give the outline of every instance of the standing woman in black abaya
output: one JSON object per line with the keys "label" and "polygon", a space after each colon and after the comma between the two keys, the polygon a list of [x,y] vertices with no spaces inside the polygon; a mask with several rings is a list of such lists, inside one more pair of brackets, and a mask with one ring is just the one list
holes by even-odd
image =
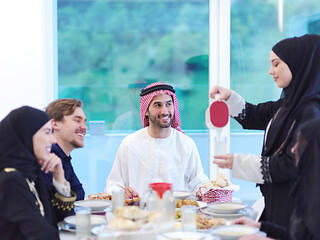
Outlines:
{"label": "standing woman in black abaya", "polygon": [[[47,240],[55,240],[59,239],[59,233],[54,221],[54,214],[62,206],[67,214],[70,211],[76,196],[71,196],[69,183],[64,179],[64,173],[60,159],[51,154],[51,146],[55,141],[52,132],[50,117],[42,111],[28,106],[25,106],[14,110],[7,115],[0,123],[0,240],[26,240],[30,239]],[[41,177],[41,169],[47,172],[51,172],[56,183],[57,192],[51,197]]]}
{"label": "standing woman in black abaya", "polygon": [[[268,237],[272,237],[274,239],[289,240],[301,240],[320,239],[320,230],[319,226],[320,218],[320,189],[318,185],[320,181],[320,117],[306,122],[300,126],[296,133],[295,141],[296,140],[291,152],[295,155],[295,160],[297,168],[297,180],[290,192],[290,196],[295,199],[295,208],[290,220],[289,228],[284,228],[270,222],[256,222],[248,218],[242,217],[233,221],[232,224],[240,224],[252,226],[258,228],[262,231],[267,233]],[[240,238],[239,240],[266,240],[271,238],[265,238],[258,235],[251,235]]]}
{"label": "standing woman in black abaya", "polygon": [[283,89],[282,97],[276,101],[271,101],[255,105],[247,102],[235,92],[228,89],[216,86],[211,89],[210,95],[213,99],[216,93],[220,94],[219,100],[225,100],[229,107],[229,113],[233,117],[241,124],[244,129],[248,129],[265,130],[264,142],[261,156],[257,156],[250,154],[229,154],[222,156],[214,156],[221,161],[214,161],[219,167],[232,169],[232,177],[255,182],[259,184],[262,193],[265,199],[265,208],[260,220],[269,221],[287,227],[293,210],[293,199],[289,197],[289,191],[296,178],[296,171],[294,163],[294,159],[291,149],[293,145],[293,136],[295,131],[303,122],[320,116],[320,36],[307,34],[307,35],[285,39],[277,43],[272,49],[270,53],[270,66],[269,74],[273,76],[274,80],[278,87]]}

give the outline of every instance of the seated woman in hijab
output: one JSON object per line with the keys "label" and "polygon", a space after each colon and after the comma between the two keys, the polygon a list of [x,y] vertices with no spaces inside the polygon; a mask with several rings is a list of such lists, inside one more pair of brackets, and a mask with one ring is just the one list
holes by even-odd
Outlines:
{"label": "seated woman in hijab", "polygon": [[[295,206],[294,211],[290,219],[290,223],[288,229],[269,222],[256,222],[250,219],[242,217],[233,221],[233,224],[239,224],[250,225],[259,228],[263,231],[266,232],[269,237],[280,239],[292,239],[299,240],[320,239],[320,230],[319,226],[320,220],[320,187],[319,189],[320,176],[320,118],[316,118],[305,123],[297,130],[296,138],[296,142],[292,149],[292,152],[295,156],[296,162],[295,162],[298,174],[298,179],[291,189],[290,196],[294,198]],[[260,236],[252,235],[241,238],[239,239],[253,239],[268,239]]]}
{"label": "seated woman in hijab", "polygon": [[[5,240],[27,240],[25,239],[54,240],[59,239],[59,235],[58,230],[55,224],[54,216],[56,212],[60,214],[69,214],[73,206],[75,200],[75,196],[71,196],[69,183],[64,179],[64,173],[60,159],[51,154],[51,146],[55,141],[52,132],[50,117],[44,112],[28,106],[24,106],[10,112],[0,123],[0,239]],[[41,169],[52,173],[57,191],[51,197],[41,177]]]}

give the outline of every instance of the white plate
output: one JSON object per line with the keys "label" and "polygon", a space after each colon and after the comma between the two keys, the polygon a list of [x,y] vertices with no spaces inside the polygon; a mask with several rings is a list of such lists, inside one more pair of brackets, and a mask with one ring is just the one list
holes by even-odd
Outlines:
{"label": "white plate", "polygon": [[231,202],[215,202],[217,203],[212,203],[207,206],[208,208],[216,213],[221,214],[237,214],[238,212],[246,207],[245,205],[241,203]]}
{"label": "white plate", "polygon": [[[199,206],[198,209],[199,209],[203,208],[207,206],[207,203],[206,202],[198,201],[197,202]],[[176,210],[181,210],[181,208],[176,208]]]}
{"label": "white plate", "polygon": [[58,228],[59,226],[60,230],[68,231],[69,232],[74,232],[75,234],[76,230],[75,226],[73,226],[69,224],[67,224],[67,223],[63,221],[58,223]]}
{"label": "white plate", "polygon": [[207,206],[207,203],[206,202],[198,201],[197,202],[199,206],[199,209],[203,208]]}
{"label": "white plate", "polygon": [[111,233],[114,235],[115,239],[128,240],[156,240],[158,235],[158,231],[153,229],[143,230],[142,229],[134,231],[115,231],[109,230],[105,227],[107,226],[97,226],[92,228],[92,233],[97,236],[104,233]]}
{"label": "white plate", "polygon": [[176,239],[183,240],[200,240],[198,239],[205,240],[210,240],[214,238],[210,235],[205,233],[195,232],[175,231],[177,232],[170,232],[161,234],[160,236],[164,238],[161,239],[165,239],[167,240],[171,239],[178,240]]}
{"label": "white plate", "polygon": [[191,192],[190,191],[176,190],[177,191],[173,191],[173,194],[176,199],[180,199],[183,200],[191,195]]}
{"label": "white plate", "polygon": [[211,210],[207,207],[200,209],[201,212],[205,214],[209,215],[216,218],[220,218],[233,219],[241,217],[245,215],[246,213],[247,212],[243,211],[242,210],[235,214],[220,214],[215,212]]}
{"label": "white plate", "polygon": [[103,212],[107,207],[111,205],[111,201],[107,200],[89,199],[88,200],[84,200],[76,201],[74,204],[75,206],[90,207],[92,212]]}
{"label": "white plate", "polygon": [[[105,216],[97,215],[91,215],[91,225],[94,226],[99,225],[106,224],[106,220]],[[64,223],[65,222],[70,225],[75,226],[76,226],[76,216],[69,216],[64,219]]]}
{"label": "white plate", "polygon": [[259,232],[259,230],[260,229],[249,226],[243,225],[232,225],[228,226],[223,226],[217,227],[212,230],[212,233],[219,236],[221,239],[226,240],[235,240],[243,236],[249,235],[251,234],[255,234]]}

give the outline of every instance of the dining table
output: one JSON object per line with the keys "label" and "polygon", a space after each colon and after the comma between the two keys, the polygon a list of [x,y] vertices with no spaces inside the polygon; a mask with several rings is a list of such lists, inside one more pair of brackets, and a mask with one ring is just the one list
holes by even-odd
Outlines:
{"label": "dining table", "polygon": [[[189,199],[189,201],[197,202],[197,214],[204,216],[200,219],[217,218],[224,219],[224,223],[218,227],[223,227],[229,225],[233,219],[243,215],[255,219],[255,213],[251,207],[241,203],[241,200],[236,198],[232,198],[233,205],[243,205],[243,209],[238,212],[232,214],[228,213],[225,214],[216,212],[218,211],[213,208],[213,204],[220,204],[218,203],[210,203],[198,201],[198,197],[186,191],[174,191],[174,198],[176,202],[176,217],[181,217],[181,211],[183,208],[178,203],[184,199]],[[114,217],[112,209],[112,202],[110,201],[93,199],[86,199],[75,203],[75,206],[82,206],[91,207],[91,222],[95,219],[100,221],[94,221],[97,225],[91,227],[91,235],[84,240],[116,239],[122,239],[127,233],[123,236],[121,232],[112,232],[113,236],[112,238],[102,238],[100,234],[110,233],[107,224]],[[152,239],[160,240],[169,239],[181,239],[188,237],[193,239],[216,240],[222,239],[218,235],[213,233],[212,229],[213,229],[212,225],[208,225],[208,229],[199,229],[192,231],[183,232],[182,223],[180,218],[176,222],[175,227],[168,232],[173,233],[173,237],[169,237],[163,232],[157,235],[158,229],[153,227],[152,230],[143,230],[142,235],[144,239],[146,239],[148,231],[152,233]],[[61,240],[77,240],[74,222],[76,216],[71,216],[71,219],[66,219],[58,224],[59,228],[59,235]],[[185,234],[189,234],[189,236],[178,237],[174,234]],[[192,238],[191,235],[205,235],[205,237],[196,237]],[[141,232],[136,233],[132,233],[134,237],[137,234],[141,236]],[[192,203],[184,203],[188,205]],[[131,240],[131,232],[129,235]],[[202,225],[202,220],[199,220]],[[178,212],[180,212],[180,216],[179,216]],[[216,224],[214,228],[216,228]]]}

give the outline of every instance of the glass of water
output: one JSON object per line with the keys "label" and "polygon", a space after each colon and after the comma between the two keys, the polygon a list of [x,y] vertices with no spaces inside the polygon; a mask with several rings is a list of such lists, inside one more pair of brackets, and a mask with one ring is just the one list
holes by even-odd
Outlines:
{"label": "glass of water", "polygon": [[185,231],[196,231],[197,225],[196,226],[197,211],[197,207],[193,205],[183,205],[181,208],[181,214],[182,230]]}
{"label": "glass of water", "polygon": [[76,233],[77,239],[87,239],[90,237],[91,233],[91,208],[88,207],[78,206],[76,208],[75,206],[76,222]]}
{"label": "glass of water", "polygon": [[124,206],[125,202],[125,191],[122,189],[116,189],[118,190],[113,190],[112,193],[112,207],[113,213],[117,207],[118,208],[119,208]]}

